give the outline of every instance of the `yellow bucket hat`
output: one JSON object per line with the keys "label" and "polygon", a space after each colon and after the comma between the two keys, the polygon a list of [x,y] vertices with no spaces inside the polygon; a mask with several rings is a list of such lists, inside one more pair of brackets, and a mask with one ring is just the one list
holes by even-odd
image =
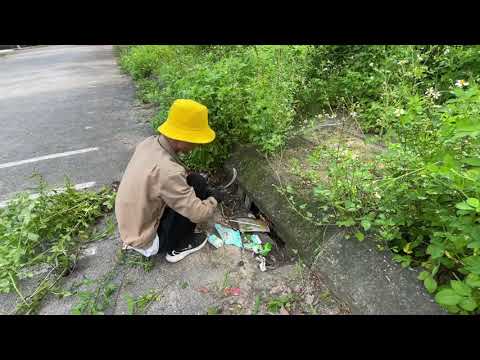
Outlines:
{"label": "yellow bucket hat", "polygon": [[169,114],[167,119],[158,129],[159,132],[167,137],[172,139],[191,143],[204,144],[212,142],[215,138],[215,132],[208,126],[208,109],[203,105],[192,100],[184,99],[176,99],[170,109]]}

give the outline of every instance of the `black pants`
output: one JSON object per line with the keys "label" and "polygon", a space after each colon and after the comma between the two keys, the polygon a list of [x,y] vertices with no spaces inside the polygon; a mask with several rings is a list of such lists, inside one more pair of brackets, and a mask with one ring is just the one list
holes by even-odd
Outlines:
{"label": "black pants", "polygon": [[[159,238],[159,252],[168,252],[174,249],[178,246],[182,246],[188,242],[188,239],[192,237],[195,229],[195,224],[185,217],[176,212],[172,209],[167,207],[163,213],[157,233]],[[191,174],[187,176],[187,183],[194,188],[196,196],[202,200],[205,200],[208,196],[208,187],[206,179],[198,174]]]}

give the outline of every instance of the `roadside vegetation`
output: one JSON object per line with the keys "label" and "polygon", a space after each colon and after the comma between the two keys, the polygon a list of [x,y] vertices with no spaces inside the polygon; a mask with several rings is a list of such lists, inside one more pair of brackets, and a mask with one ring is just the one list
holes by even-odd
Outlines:
{"label": "roadside vegetation", "polygon": [[[384,147],[380,153],[369,157],[359,156],[345,144],[339,142],[335,147],[319,146],[307,158],[312,172],[298,174],[309,179],[310,203],[298,203],[296,209],[317,225],[333,223],[346,229],[357,242],[370,237],[378,241],[378,248],[393,250],[395,260],[404,266],[422,267],[420,278],[439,304],[452,313],[475,314],[480,312],[480,113],[480,46],[331,46],[149,46],[126,46],[120,49],[120,65],[137,81],[139,98],[158,107],[158,113],[152,121],[154,130],[166,119],[170,104],[177,98],[191,98],[208,106],[211,125],[217,133],[217,141],[184,159],[195,169],[212,170],[225,160],[236,143],[255,145],[263,153],[273,155],[283,148],[287,140],[301,131],[305,123],[321,123],[327,118],[339,118],[355,125],[365,137]],[[280,189],[285,195],[301,201],[296,195],[302,190],[293,184]],[[321,208],[322,217],[318,217],[305,209],[313,205]],[[328,170],[326,176],[314,176],[319,165]]]}
{"label": "roadside vegetation", "polygon": [[[90,242],[97,241],[113,233],[115,229],[112,219],[108,219],[105,226],[100,230],[95,225],[113,209],[115,195],[109,188],[98,191],[78,191],[67,181],[64,192],[49,190],[45,182],[41,180],[37,192],[39,197],[33,197],[27,193],[18,194],[5,208],[0,209],[0,293],[15,293],[20,301],[14,313],[21,314],[32,314],[36,312],[42,301],[47,295],[61,292],[58,286],[60,280],[74,270],[82,247]],[[22,293],[20,281],[36,278],[34,289],[28,293]]]}

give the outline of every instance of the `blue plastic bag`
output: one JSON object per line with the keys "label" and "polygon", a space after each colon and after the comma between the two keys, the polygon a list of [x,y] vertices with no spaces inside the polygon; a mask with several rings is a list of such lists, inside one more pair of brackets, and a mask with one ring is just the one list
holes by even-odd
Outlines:
{"label": "blue plastic bag", "polygon": [[220,235],[225,245],[232,245],[236,246],[240,248],[243,248],[241,236],[240,232],[236,230],[229,228],[223,226],[219,224],[215,224],[216,229]]}
{"label": "blue plastic bag", "polygon": [[252,235],[245,235],[246,240],[243,245],[245,249],[253,251],[256,254],[260,253],[263,249],[262,244],[260,237],[256,234]]}
{"label": "blue plastic bag", "polygon": [[219,237],[214,234],[210,234],[208,237],[208,242],[214,246],[215,248],[219,248],[223,246],[224,244],[223,240],[219,238]]}

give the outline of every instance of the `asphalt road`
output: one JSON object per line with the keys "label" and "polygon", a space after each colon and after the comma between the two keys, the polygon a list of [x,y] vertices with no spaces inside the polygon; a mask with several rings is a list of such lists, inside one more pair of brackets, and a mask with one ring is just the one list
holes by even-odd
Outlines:
{"label": "asphalt road", "polygon": [[99,187],[121,179],[122,174],[136,144],[152,132],[136,106],[134,86],[129,78],[121,72],[117,65],[112,46],[65,46],[61,45],[21,50],[0,58],[0,201],[11,198],[15,192],[34,189],[39,181],[31,177],[35,173],[41,174],[52,187],[62,187],[66,176],[75,184],[94,184]]}

